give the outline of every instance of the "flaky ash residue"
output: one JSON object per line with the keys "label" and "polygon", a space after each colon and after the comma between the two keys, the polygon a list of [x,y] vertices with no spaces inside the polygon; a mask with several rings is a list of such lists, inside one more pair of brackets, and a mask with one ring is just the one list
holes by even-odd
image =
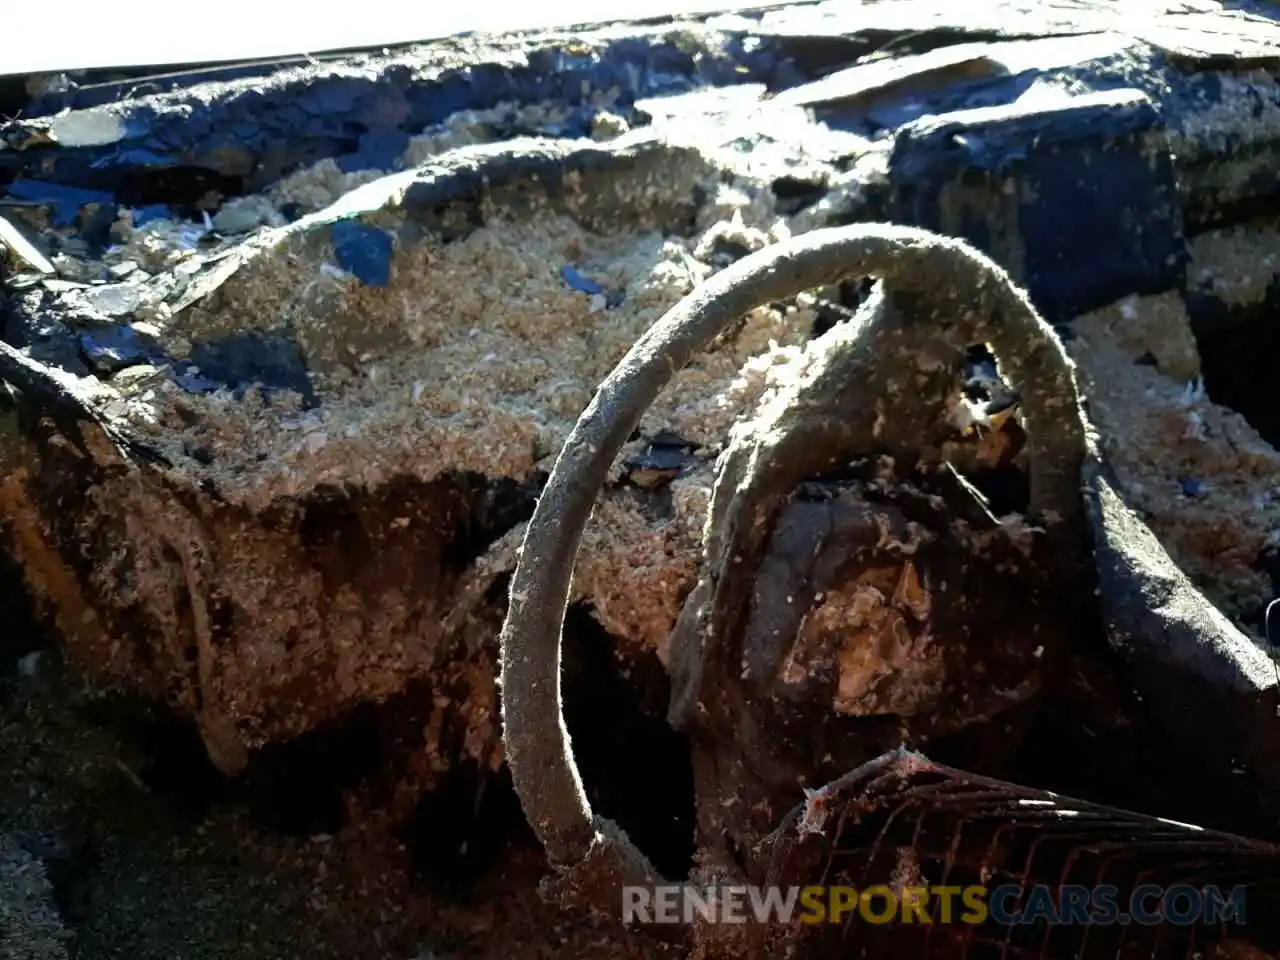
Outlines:
{"label": "flaky ash residue", "polygon": [[[166,332],[174,355],[189,353],[191,344],[251,329],[291,331],[312,374],[319,405],[305,411],[298,395],[236,398],[227,390],[195,397],[170,384],[153,387],[136,400],[137,422],[185,474],[214,483],[224,497],[257,509],[279,497],[297,497],[326,482],[376,486],[397,475],[429,480],[454,470],[521,479],[557,450],[599,382],[640,334],[711,271],[690,253],[699,238],[664,237],[656,232],[595,235],[561,214],[511,222],[492,214],[488,225],[451,244],[426,236],[419,245],[396,250],[387,287],[370,287],[325,266],[333,254],[289,235],[278,249],[254,257],[211,298],[175,318]],[[646,430],[666,428],[695,443],[713,443],[752,398],[738,372],[749,357],[799,341],[807,333],[808,311],[756,310],[734,342],[693,362],[650,415]],[[614,308],[567,286],[560,273],[561,264],[571,264],[621,300]]]}

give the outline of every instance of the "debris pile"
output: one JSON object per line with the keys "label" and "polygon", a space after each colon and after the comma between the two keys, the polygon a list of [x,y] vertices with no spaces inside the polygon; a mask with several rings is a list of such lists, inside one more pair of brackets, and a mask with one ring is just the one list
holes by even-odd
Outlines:
{"label": "debris pile", "polygon": [[[509,953],[492,926],[535,931],[548,951],[577,955],[605,941],[651,957],[663,949],[583,914],[553,915],[530,896],[545,863],[509,783],[518,748],[503,741],[498,639],[525,530],[561,452],[598,388],[657,319],[749,258],[825,226],[889,220],[965,239],[1000,263],[1061,337],[1107,471],[1086,475],[1086,495],[1117,509],[1089,564],[1074,434],[1037,476],[1039,396],[1074,397],[1055,377],[1008,368],[1009,344],[895,341],[883,356],[922,360],[906,379],[888,359],[849,379],[871,398],[836,418],[835,432],[870,431],[894,450],[828,463],[825,427],[776,458],[798,476],[778,495],[759,463],[784,447],[787,404],[823,373],[819,338],[856,337],[860,309],[972,320],[965,311],[832,272],[759,300],[677,372],[607,459],[571,580],[563,665],[564,709],[591,809],[619,824],[665,877],[814,878],[833,849],[856,871],[932,878],[970,786],[987,798],[976,819],[1021,830],[1040,804],[1143,839],[1216,845],[1226,872],[1275,850],[1119,815],[953,769],[1048,787],[1263,836],[1280,808],[1280,750],[1268,727],[1277,690],[1259,641],[1262,609],[1280,584],[1276,420],[1256,374],[1275,349],[1255,331],[1275,313],[1274,202],[1280,29],[1258,17],[1204,6],[1165,11],[1123,33],[1112,7],[959,13],[884,2],[873,27],[835,2],[691,23],[459,41],[277,68],[243,64],[143,83],[53,84],[0,131],[0,378],[12,386],[0,415],[0,571],[17,570],[45,623],[0,648],[0,868],[28,878],[0,908],[26,917],[32,944],[70,944],[47,915],[47,873],[67,927],[59,854],[26,851],[15,829],[69,827],[94,853],[76,868],[102,896],[80,928],[86,956],[103,949],[254,957],[266,947],[225,933],[248,917],[265,944],[356,957]],[[1073,536],[1049,549],[1036,504],[1051,487]],[[480,892],[478,906],[416,888],[418,873]],[[964,860],[979,876],[1019,849],[1008,837]],[[34,636],[49,625],[76,669],[64,679]],[[910,811],[923,840],[866,834]],[[103,742],[137,704],[147,733]],[[946,462],[915,470],[916,448],[937,444]],[[1122,550],[1150,528],[1143,568]],[[186,932],[186,917],[211,904],[209,929]],[[1161,607],[1141,587],[1177,583]],[[1224,362],[1228,340],[1253,366]]]}
{"label": "debris pile", "polygon": [[[99,402],[155,462],[123,470],[114,451],[97,449],[87,463],[62,450],[61,484],[77,476],[90,511],[73,544],[42,533],[56,488],[48,471],[9,477],[10,512],[27,536],[15,540],[16,555],[32,570],[45,570],[34,591],[59,616],[71,650],[98,674],[161,696],[199,718],[209,749],[227,771],[242,768],[249,749],[303,732],[364,700],[385,698],[447,658],[452,631],[466,620],[451,604],[467,577],[478,554],[514,546],[504,535],[526,515],[537,485],[597,383],[640,333],[709,274],[727,236],[756,247],[787,225],[763,203],[768,187],[745,179],[736,191],[719,190],[720,170],[696,151],[645,135],[602,147],[530,140],[454,151],[440,164],[374,182],[287,228],[267,228],[214,266],[216,286],[182,309],[104,322],[82,298],[41,291],[22,306],[33,320],[54,296],[92,361],[112,364]],[[707,459],[740,412],[785,372],[787,360],[813,327],[813,310],[793,303],[761,306],[723,346],[697,361],[647,419],[628,457],[640,456],[665,434],[692,451],[661,490],[641,486],[624,460],[593,527],[592,549],[579,570],[578,589],[611,633],[659,653],[693,571]],[[554,192],[538,185],[539,174],[561,172],[565,186]]]}

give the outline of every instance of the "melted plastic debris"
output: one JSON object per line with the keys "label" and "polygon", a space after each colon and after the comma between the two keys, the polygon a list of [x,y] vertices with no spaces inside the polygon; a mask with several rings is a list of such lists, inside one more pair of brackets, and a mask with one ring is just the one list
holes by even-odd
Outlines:
{"label": "melted plastic debris", "polygon": [[602,295],[605,291],[598,283],[582,274],[572,266],[566,265],[561,268],[560,273],[567,285],[571,288],[590,295]]}

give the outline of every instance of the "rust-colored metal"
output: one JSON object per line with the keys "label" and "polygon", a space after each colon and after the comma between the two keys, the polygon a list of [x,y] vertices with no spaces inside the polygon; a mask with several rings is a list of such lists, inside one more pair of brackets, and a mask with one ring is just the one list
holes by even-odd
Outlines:
{"label": "rust-colored metal", "polygon": [[[884,755],[810,795],[761,846],[769,884],[851,886],[863,891],[883,884],[900,896],[908,888],[1017,888],[1018,892],[984,900],[990,909],[983,922],[961,922],[967,907],[955,896],[950,924],[944,921],[944,898],[935,893],[920,902],[929,922],[904,922],[900,911],[890,923],[870,924],[852,910],[846,923],[795,927],[786,938],[808,960],[827,957],[1035,958],[1092,960],[1279,955],[1280,947],[1280,847],[1162,819],[1119,810],[968,773],[931,762],[920,754],[901,749]],[[1134,902],[1148,915],[1158,914],[1162,903],[1158,889],[1169,893],[1170,917],[1160,922],[1121,922],[1100,898],[1071,914],[1071,890],[1109,891],[1115,912],[1126,915]],[[1196,905],[1190,891],[1197,891],[1205,908],[1197,922],[1180,922]],[[1024,911],[1022,923],[1008,923],[1009,911]]]}

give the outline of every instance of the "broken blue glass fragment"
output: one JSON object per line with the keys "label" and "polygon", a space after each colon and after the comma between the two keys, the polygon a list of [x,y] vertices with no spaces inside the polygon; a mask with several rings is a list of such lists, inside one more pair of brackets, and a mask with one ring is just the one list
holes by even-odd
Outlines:
{"label": "broken blue glass fragment", "polygon": [[117,166],[163,167],[175,165],[176,161],[172,156],[167,156],[142,148],[133,148],[120,150],[97,159],[90,165],[92,169],[101,169]]}
{"label": "broken blue glass fragment", "polygon": [[1179,481],[1183,495],[1188,497],[1195,498],[1202,496],[1206,491],[1204,485],[1197,479],[1193,477],[1181,477]]}
{"label": "broken blue glass fragment", "polygon": [[386,231],[365,225],[356,219],[338,221],[331,226],[331,239],[339,265],[368,286],[385,286],[389,283],[393,243],[392,238]]}
{"label": "broken blue glass fragment", "polygon": [[600,284],[581,273],[571,265],[565,265],[560,269],[560,274],[565,283],[571,288],[589,295],[605,294],[605,290]]}
{"label": "broken blue glass fragment", "polygon": [[132,211],[132,223],[135,228],[141,227],[148,222],[172,218],[172,214],[168,206],[164,204],[150,204],[142,207],[136,208]]}

